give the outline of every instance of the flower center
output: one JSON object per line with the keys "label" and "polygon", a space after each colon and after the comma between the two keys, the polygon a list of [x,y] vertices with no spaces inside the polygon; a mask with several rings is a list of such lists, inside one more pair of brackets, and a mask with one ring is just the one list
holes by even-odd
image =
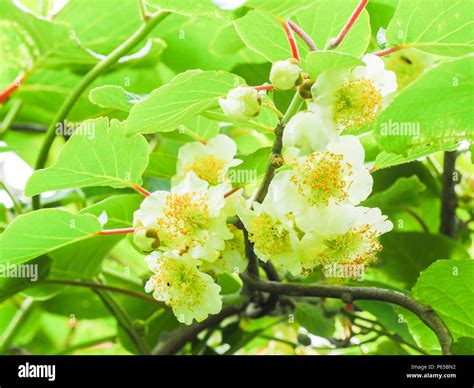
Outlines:
{"label": "flower center", "polygon": [[192,266],[177,259],[163,259],[160,266],[152,277],[154,281],[154,295],[156,299],[163,301],[168,305],[175,307],[184,307],[191,308],[202,302],[202,297],[205,291],[206,285],[200,277],[197,269]]}
{"label": "flower center", "polygon": [[191,171],[195,173],[199,178],[206,181],[211,185],[216,185],[222,182],[224,178],[225,174],[225,163],[217,158],[211,154],[206,155],[201,155],[196,158],[193,162],[186,165],[184,169],[185,174]]}
{"label": "flower center", "polygon": [[298,163],[293,166],[294,170],[290,180],[294,183],[301,195],[305,197],[309,203],[315,206],[327,206],[330,199],[334,199],[336,203],[339,203],[347,197],[349,188],[351,183],[344,178],[352,175],[351,165],[344,161],[343,155],[334,153],[329,151],[317,152],[308,155],[303,163]]}
{"label": "flower center", "polygon": [[377,233],[372,230],[368,224],[358,228],[352,228],[344,234],[324,241],[327,249],[322,253],[319,254],[319,262],[324,265],[332,263],[345,264],[361,264],[368,263],[374,260],[377,253],[382,250],[382,246],[377,239]]}
{"label": "flower center", "polygon": [[334,120],[339,128],[348,129],[355,129],[359,128],[363,125],[373,122],[382,107],[382,96],[371,79],[361,78],[347,82],[336,94],[334,110]]}
{"label": "flower center", "polygon": [[290,249],[290,245],[289,232],[276,223],[268,214],[263,213],[253,219],[249,231],[249,240],[255,244],[255,250],[256,250],[263,254],[277,254],[282,253]]}
{"label": "flower center", "polygon": [[183,194],[169,194],[166,199],[162,217],[158,219],[158,224],[165,233],[168,240],[172,240],[181,237],[191,237],[197,230],[205,228],[209,226],[210,219],[205,195],[191,192]]}

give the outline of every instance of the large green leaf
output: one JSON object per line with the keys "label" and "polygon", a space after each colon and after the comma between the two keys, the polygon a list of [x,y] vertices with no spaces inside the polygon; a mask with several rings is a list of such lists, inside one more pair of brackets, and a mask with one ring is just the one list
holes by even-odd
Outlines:
{"label": "large green leaf", "polygon": [[109,186],[117,188],[142,184],[141,176],[148,163],[148,142],[140,135],[126,136],[123,126],[120,122],[113,120],[109,123],[106,117],[88,121],[82,124],[63,148],[57,161],[49,168],[37,171],[30,177],[25,191],[26,195],[35,195],[46,191],[77,187],[104,186]]}
{"label": "large green leaf", "polygon": [[410,207],[411,206],[418,206],[421,201],[421,193],[427,188],[419,179],[416,175],[409,177],[401,177],[391,186],[387,189],[381,192],[376,193],[364,202],[363,205],[369,207],[378,207],[383,210],[390,209],[397,209],[402,210]]}
{"label": "large green leaf", "polygon": [[382,112],[374,126],[377,142],[385,151],[402,154],[422,148],[431,147],[435,152],[440,146],[447,145],[451,146],[453,142],[464,140],[474,140],[474,131],[472,121],[474,110],[474,95],[472,91],[472,76],[474,68],[474,57],[468,57],[459,60],[444,62],[428,71],[418,79],[405,88],[399,96]]}
{"label": "large green leaf", "polygon": [[82,215],[75,215],[63,210],[55,209],[44,209],[19,216],[14,220],[0,236],[0,263],[4,263],[17,264],[42,255],[67,245],[89,238],[101,229],[100,223],[96,217],[90,214]]}
{"label": "large green leaf", "polygon": [[425,270],[430,264],[439,259],[465,259],[469,257],[468,253],[461,244],[444,236],[420,232],[391,232],[381,237],[380,240],[383,246],[383,249],[379,256],[379,260],[367,273],[367,278],[371,280],[376,280],[397,288],[403,288],[409,290],[415,283],[421,271]]}
{"label": "large green leaf", "polygon": [[474,261],[470,259],[468,260],[445,260],[437,261],[422,273],[413,289],[413,296],[418,300],[430,306],[439,314],[450,330],[455,341],[460,337],[474,337],[474,285],[473,281],[474,277]]}
{"label": "large green leaf", "polygon": [[387,29],[387,40],[394,45],[408,45],[417,49],[438,55],[455,56],[465,55],[473,51],[474,47],[472,39],[474,32],[474,16],[472,0],[433,0],[429,1],[409,0],[401,0]]}
{"label": "large green leaf", "polygon": [[146,3],[158,10],[172,12],[188,16],[201,16],[211,18],[230,19],[232,14],[233,13],[224,11],[215,6],[211,1],[203,0],[146,0]]}
{"label": "large green leaf", "polygon": [[180,74],[167,84],[155,90],[144,100],[134,105],[127,120],[127,132],[130,134],[139,133],[168,132],[173,130],[190,119],[209,109],[216,107],[218,98],[226,95],[229,90],[241,84],[243,80],[237,76],[223,71],[204,71],[194,70]]}
{"label": "large green leaf", "polygon": [[315,51],[308,54],[306,59],[307,63],[307,69],[313,79],[317,78],[324,70],[343,70],[358,66],[365,66],[365,63],[359,58],[346,54],[335,51]]}

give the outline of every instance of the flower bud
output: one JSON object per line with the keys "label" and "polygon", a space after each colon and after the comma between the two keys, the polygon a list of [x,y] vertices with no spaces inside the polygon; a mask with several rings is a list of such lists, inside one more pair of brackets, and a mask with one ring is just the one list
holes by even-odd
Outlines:
{"label": "flower bud", "polygon": [[336,132],[330,128],[320,119],[318,115],[311,111],[303,111],[305,112],[300,112],[291,118],[285,128],[283,136],[283,144],[286,149],[291,148],[297,150],[298,156],[303,156],[316,151],[324,151],[329,142],[336,136]]}
{"label": "flower bud", "polygon": [[225,99],[223,98],[219,98],[219,104],[226,115],[230,120],[244,121],[259,114],[261,105],[261,100],[256,89],[248,86],[240,86],[231,90],[230,90]]}
{"label": "flower bud", "polygon": [[284,61],[278,61],[274,63],[271,69],[270,76],[270,80],[276,89],[285,90],[289,90],[297,85],[302,82],[301,68],[298,63],[295,59],[291,59]]}
{"label": "flower bud", "polygon": [[135,230],[134,236],[133,240],[135,245],[144,252],[148,253],[156,249],[160,246],[160,242],[157,230],[154,228],[148,227],[150,228],[140,228]]}

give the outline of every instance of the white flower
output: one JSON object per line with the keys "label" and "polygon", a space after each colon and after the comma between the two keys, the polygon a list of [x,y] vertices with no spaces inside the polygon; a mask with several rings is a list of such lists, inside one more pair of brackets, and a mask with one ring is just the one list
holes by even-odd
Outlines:
{"label": "white flower", "polygon": [[372,189],[373,180],[371,174],[364,166],[364,148],[356,136],[342,136],[339,141],[330,142],[324,152],[314,152],[308,155],[294,159],[291,163],[293,170],[284,170],[277,173],[269,187],[269,195],[276,207],[283,213],[293,213],[297,215],[302,212],[306,212],[308,207],[320,208],[335,204],[349,204],[356,205],[367,198]]}
{"label": "white flower", "polygon": [[382,59],[375,55],[367,54],[362,59],[367,65],[355,67],[352,71],[326,71],[319,76],[312,88],[313,103],[309,104],[310,109],[316,112],[323,121],[330,122],[338,130],[349,129],[353,130],[373,122],[386,104],[391,93],[395,92],[397,88],[395,72],[385,70],[384,63]]}
{"label": "white flower", "polygon": [[299,258],[299,240],[293,226],[293,222],[287,218],[273,206],[272,201],[266,199],[262,204],[254,203],[254,210],[244,209],[239,209],[238,214],[249,234],[249,239],[254,245],[254,250],[257,256],[264,262],[271,260],[274,265],[289,272],[294,275],[299,275],[301,272],[301,264]]}
{"label": "white flower", "polygon": [[285,128],[283,134],[283,143],[285,156],[297,156],[306,155],[314,151],[323,151],[331,140],[336,139],[337,135],[336,131],[327,125],[312,111],[304,111],[298,113],[291,118]]}
{"label": "white flower", "polygon": [[239,86],[229,91],[225,99],[223,98],[219,98],[219,104],[226,115],[230,120],[245,121],[252,117],[256,116],[260,112],[261,102],[260,96],[255,88],[244,86]]}
{"label": "white flower", "polygon": [[189,325],[195,320],[200,322],[207,318],[209,314],[216,314],[222,309],[222,298],[220,294],[221,287],[215,283],[212,277],[200,271],[197,266],[199,262],[193,259],[187,254],[178,256],[170,252],[163,254],[157,252],[153,252],[146,259],[153,274],[145,285],[145,292],[153,292],[153,297],[158,300],[164,302],[171,307],[179,322]]}
{"label": "white flower", "polygon": [[288,90],[296,86],[299,80],[302,81],[301,74],[301,69],[298,63],[295,59],[290,59],[285,61],[278,61],[273,64],[271,70],[269,79],[275,88],[282,90]]}
{"label": "white flower", "polygon": [[297,222],[298,226],[307,231],[301,240],[301,250],[303,271],[310,271],[318,265],[337,264],[356,264],[367,265],[376,259],[377,254],[383,247],[377,239],[381,234],[388,232],[393,229],[393,224],[381,212],[378,208],[355,207],[348,205],[339,205],[317,210],[317,219],[315,213],[305,213]]}
{"label": "white flower", "polygon": [[240,7],[244,4],[245,4],[247,0],[212,0],[213,4],[219,8],[226,11],[236,9]]}
{"label": "white flower", "polygon": [[226,226],[227,215],[222,211],[225,205],[224,195],[230,190],[230,184],[226,183],[209,188],[207,183],[199,178],[191,171],[180,184],[172,188],[171,192],[163,191],[156,191],[145,198],[140,207],[134,214],[134,222],[135,234],[143,233],[143,229],[156,231],[160,250],[176,250],[180,252],[188,252],[193,258],[211,261],[217,259],[220,250],[224,249],[224,240],[232,237]]}
{"label": "white flower", "polygon": [[178,154],[177,173],[172,179],[173,186],[178,183],[191,171],[195,173],[197,177],[209,183],[209,185],[216,185],[225,181],[228,168],[239,165],[242,161],[238,159],[233,159],[237,151],[237,145],[231,138],[223,134],[219,134],[213,138],[206,144],[198,142],[187,143],[180,148]]}

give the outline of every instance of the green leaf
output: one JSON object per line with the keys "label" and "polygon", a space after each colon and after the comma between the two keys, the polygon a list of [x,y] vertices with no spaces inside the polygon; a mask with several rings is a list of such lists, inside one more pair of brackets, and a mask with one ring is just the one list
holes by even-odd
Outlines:
{"label": "green leaf", "polygon": [[285,60],[291,57],[291,50],[283,29],[277,19],[265,13],[257,11],[250,11],[244,17],[234,21],[235,28],[240,37],[247,46],[252,50],[261,55],[269,61],[274,62],[280,60]]}
{"label": "green leaf", "polygon": [[471,357],[474,353],[474,338],[470,337],[461,337],[457,340],[459,341],[454,342],[451,348],[453,354],[458,355],[471,355]]}
{"label": "green leaf", "polygon": [[246,6],[261,10],[283,18],[286,18],[298,12],[303,12],[303,10],[313,3],[313,0],[248,0],[245,4]]}
{"label": "green leaf", "polygon": [[313,79],[315,79],[325,70],[344,70],[359,66],[365,66],[365,63],[359,58],[346,54],[334,51],[318,51],[314,52],[310,52],[307,56],[306,61],[307,65],[307,69]]}
{"label": "green leaf", "polygon": [[474,271],[474,261],[470,259],[466,260],[443,260],[435,262],[421,274],[412,292],[415,299],[432,307],[439,315],[449,328],[454,340],[467,336],[472,337],[474,330],[474,291],[473,287]]}
{"label": "green leaf", "polygon": [[159,178],[170,179],[176,174],[176,170],[177,156],[169,153],[159,151],[150,153],[149,164],[145,172],[145,175]]}
{"label": "green leaf", "polygon": [[214,5],[211,1],[205,0],[146,0],[146,3],[152,7],[160,11],[166,11],[188,16],[201,16],[211,18],[230,19],[232,15],[232,12],[224,11]]}
{"label": "green leaf", "polygon": [[112,85],[105,85],[92,89],[89,93],[89,98],[91,102],[101,107],[106,108],[110,108],[119,110],[129,112],[130,110],[136,102],[140,101],[143,97],[139,95],[132,93],[128,92],[120,86]]}
{"label": "green leaf", "polygon": [[45,256],[43,256],[24,263],[25,274],[30,276],[12,276],[12,274],[21,274],[23,270],[17,265],[7,266],[2,267],[4,272],[0,271],[0,303],[12,296],[20,292],[33,286],[48,276],[52,260]]}
{"label": "green leaf", "polygon": [[458,147],[458,143],[447,143],[437,145],[421,146],[414,149],[408,151],[406,155],[393,153],[389,153],[384,151],[378,154],[374,162],[374,169],[377,170],[411,162],[420,158],[427,156],[436,152],[445,151],[453,151]]}
{"label": "green leaf", "polygon": [[139,133],[168,132],[173,130],[183,123],[207,110],[218,106],[217,102],[218,98],[226,95],[229,90],[241,84],[243,80],[238,76],[222,71],[205,71],[193,70],[178,75],[167,84],[155,90],[144,100],[134,105],[127,120],[127,132],[130,134]]}
{"label": "green leaf", "polygon": [[429,53],[448,56],[459,56],[467,54],[473,51],[474,45],[472,39],[474,32],[474,15],[472,11],[472,1],[468,0],[434,0],[427,3],[416,0],[401,0],[387,29],[387,39],[393,45],[407,45]]}
{"label": "green leaf", "polygon": [[335,326],[335,319],[326,317],[320,305],[315,305],[307,303],[296,303],[295,321],[311,333],[323,337],[329,337],[334,334]]}
{"label": "green leaf", "polygon": [[141,176],[148,162],[148,142],[140,135],[126,136],[122,123],[113,120],[109,123],[107,117],[87,121],[82,124],[66,144],[62,150],[57,161],[49,168],[37,171],[30,177],[25,190],[25,194],[30,196],[51,190],[79,187],[102,186],[109,186],[117,188],[129,187],[134,184],[141,185],[142,181]]}
{"label": "green leaf", "polygon": [[[291,50],[284,31],[277,18],[261,11],[250,11],[242,18],[233,21],[236,29],[241,38],[248,47],[272,62],[291,58]],[[294,21],[310,35],[319,50],[324,49],[330,39],[338,35],[358,4],[358,0],[339,0],[330,2],[324,1],[316,1],[293,17]],[[370,39],[370,29],[368,13],[364,10],[342,43],[336,50],[356,56],[364,54]],[[305,59],[309,50],[305,44],[299,44],[300,57]]]}
{"label": "green leaf", "polygon": [[244,162],[238,166],[232,167],[229,171],[229,177],[234,185],[241,184],[256,183],[260,177],[264,175],[268,164],[271,147],[263,147],[248,155],[238,157]]}
{"label": "green leaf", "polygon": [[0,263],[18,264],[47,253],[72,243],[89,238],[101,229],[100,223],[96,217],[92,215],[75,215],[63,210],[55,209],[44,209],[18,216],[7,228],[0,236]]}
{"label": "green leaf", "polygon": [[[331,38],[337,37],[360,2],[359,0],[335,0],[331,1],[321,0],[312,1],[312,5],[296,15],[292,19],[310,35],[319,50],[323,50]],[[337,47],[337,51],[349,54],[357,57],[365,53],[371,37],[370,29],[369,14],[364,9],[345,37],[342,43]]]}
{"label": "green leaf", "polygon": [[420,232],[391,232],[381,237],[380,241],[383,246],[383,250],[379,255],[379,261],[367,273],[367,279],[376,280],[397,288],[403,288],[409,290],[415,283],[421,271],[425,270],[430,264],[437,260],[444,259],[452,259],[458,261],[468,258],[469,254],[461,244],[444,236]]}
{"label": "green leaf", "polygon": [[452,61],[444,62],[426,72],[418,79],[405,88],[386,109],[382,112],[374,126],[377,141],[381,148],[388,152],[405,154],[409,151],[431,148],[435,151],[446,144],[451,145],[462,140],[474,140],[474,131],[472,123],[472,119],[474,112],[474,96],[472,92],[472,74],[474,67],[474,57],[470,57]]}
{"label": "green leaf", "polygon": [[394,184],[384,191],[376,193],[364,202],[363,205],[369,207],[378,207],[383,210],[390,209],[397,209],[402,210],[412,206],[418,206],[421,202],[421,193],[426,190],[426,186],[419,180],[418,176],[414,175],[408,178],[404,177],[399,178]]}

